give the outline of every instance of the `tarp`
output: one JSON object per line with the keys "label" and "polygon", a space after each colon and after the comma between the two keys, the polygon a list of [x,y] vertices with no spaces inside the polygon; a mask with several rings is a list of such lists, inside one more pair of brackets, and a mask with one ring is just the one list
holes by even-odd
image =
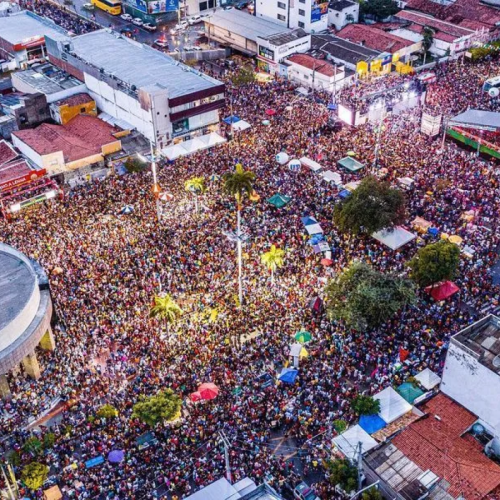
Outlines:
{"label": "tarp", "polygon": [[373,434],[386,426],[384,420],[377,415],[361,415],[359,421],[359,425],[369,434]]}
{"label": "tarp", "polygon": [[392,250],[396,250],[402,247],[411,241],[416,238],[416,235],[399,226],[398,226],[393,229],[387,230],[382,230],[372,234],[373,239],[374,238],[388,247]]}
{"label": "tarp", "polygon": [[425,290],[428,293],[435,299],[433,300],[440,301],[445,300],[450,297],[456,293],[460,290],[458,286],[454,283],[450,281],[445,281],[438,284],[431,286],[426,287]]}
{"label": "tarp", "polygon": [[247,122],[244,120],[239,120],[238,122],[234,123],[233,124],[233,131],[242,131],[251,128],[251,124]]}
{"label": "tarp", "polygon": [[279,376],[279,380],[285,383],[294,384],[295,381],[298,375],[298,369],[284,368]]}
{"label": "tarp", "polygon": [[104,458],[101,454],[100,456],[98,456],[85,462],[85,466],[87,469],[90,468],[100,465],[103,463],[104,463]]}
{"label": "tarp", "polygon": [[425,389],[430,390],[440,384],[441,378],[431,370],[428,367],[416,375],[415,378]]}
{"label": "tarp", "polygon": [[323,179],[327,182],[332,182],[337,185],[343,184],[342,183],[342,179],[340,174],[339,173],[328,170],[322,174]]}
{"label": "tarp", "polygon": [[208,134],[170,146],[162,150],[162,155],[170,160],[174,160],[179,157],[191,154],[197,151],[209,148],[218,144],[226,142],[226,139],[225,139],[215,132]]}
{"label": "tarp", "polygon": [[388,387],[374,396],[374,399],[380,401],[380,411],[378,415],[388,424],[396,420],[405,414],[411,411],[412,407],[408,402],[391,387]]}
{"label": "tarp", "polygon": [[358,455],[358,447],[361,442],[361,453],[364,454],[379,444],[359,425],[354,425],[338,436],[333,438],[333,442],[338,449],[348,458],[352,460],[356,459]]}
{"label": "tarp", "polygon": [[414,401],[423,394],[422,390],[412,384],[412,383],[407,382],[400,385],[397,389],[397,391],[408,403],[413,404]]}
{"label": "tarp", "polygon": [[322,168],[322,166],[318,163],[306,157],[303,157],[298,160],[302,163],[301,164],[307,167],[314,172],[319,172]]}
{"label": "tarp", "polygon": [[320,225],[316,223],[317,224],[313,224],[305,226],[306,230],[307,231],[309,235],[320,234],[318,233],[323,233],[323,231]]}
{"label": "tarp", "polygon": [[224,118],[223,121],[228,124],[234,123],[233,124],[238,122],[241,120],[238,116],[234,115]]}
{"label": "tarp", "polygon": [[284,195],[282,195],[278,193],[278,194],[273,195],[272,197],[267,200],[267,202],[271,204],[277,208],[282,208],[288,204],[291,200],[291,197]]}
{"label": "tarp", "polygon": [[347,156],[338,161],[338,165],[343,168],[349,171],[350,172],[356,172],[364,168],[364,165],[351,156]]}

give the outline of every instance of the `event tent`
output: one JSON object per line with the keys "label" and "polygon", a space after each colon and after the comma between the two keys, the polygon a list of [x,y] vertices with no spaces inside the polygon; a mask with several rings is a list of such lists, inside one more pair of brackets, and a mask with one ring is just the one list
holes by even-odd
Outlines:
{"label": "event tent", "polygon": [[392,229],[386,229],[373,233],[371,236],[388,247],[392,250],[396,250],[402,247],[411,241],[416,238],[416,235],[405,229],[402,227],[398,226]]}
{"label": "event tent", "polygon": [[292,384],[294,384],[296,379],[298,375],[298,370],[296,369],[287,368],[283,368],[282,371],[279,376],[279,380],[285,383]]}
{"label": "event tent", "polygon": [[235,123],[232,125],[233,131],[242,131],[251,128],[251,124],[244,120],[240,120]]}
{"label": "event tent", "polygon": [[382,418],[377,415],[361,415],[359,421],[359,425],[369,434],[373,434],[378,431],[385,427],[386,427],[386,423]]}
{"label": "event tent", "polygon": [[242,120],[241,119],[241,118],[236,115],[231,115],[233,116],[229,116],[223,119],[223,122],[228,123],[226,124],[236,123]]}
{"label": "event tent", "polygon": [[298,160],[302,163],[301,164],[307,167],[311,170],[316,173],[322,169],[322,166],[318,163],[306,157],[303,157]]}
{"label": "event tent", "polygon": [[209,148],[216,145],[226,142],[226,139],[225,139],[215,132],[208,134],[170,146],[162,150],[162,155],[170,160],[174,160],[178,157],[188,155],[200,150]]}
{"label": "event tent", "polygon": [[359,425],[354,425],[338,436],[337,436],[332,440],[336,447],[349,459],[356,459],[358,452],[358,446],[360,442],[362,455],[378,445],[378,443]]}
{"label": "event tent", "polygon": [[323,233],[323,230],[320,225],[316,223],[317,224],[313,224],[305,226],[306,230],[310,236],[311,235]]}
{"label": "event tent", "polygon": [[409,382],[405,382],[398,387],[397,391],[408,403],[413,404],[414,401],[423,394],[422,390]]}
{"label": "event tent", "polygon": [[302,217],[301,220],[305,227],[306,226],[316,224],[317,224],[317,220],[314,217],[310,216],[304,216],[306,217]]}
{"label": "event tent", "polygon": [[343,168],[353,173],[358,171],[364,168],[364,165],[351,156],[346,156],[337,162],[338,165]]}
{"label": "event tent", "polygon": [[373,399],[380,401],[380,412],[377,414],[388,424],[394,421],[402,416],[412,410],[412,406],[400,395],[391,387],[387,387],[387,388],[375,395]]}
{"label": "event tent", "polygon": [[454,283],[450,281],[444,281],[437,284],[426,287],[425,290],[428,293],[435,299],[433,300],[440,301],[445,300],[450,297],[456,293],[460,290],[458,286]]}
{"label": "event tent", "polygon": [[441,378],[431,370],[428,368],[426,368],[416,375],[415,378],[425,389],[430,390],[440,384]]}
{"label": "event tent", "polygon": [[282,208],[288,204],[291,200],[291,197],[284,195],[278,194],[273,195],[270,199],[266,200],[275,207],[278,208]]}
{"label": "event tent", "polygon": [[340,174],[339,173],[328,170],[322,174],[323,179],[327,182],[332,182],[337,186],[342,184],[342,179]]}

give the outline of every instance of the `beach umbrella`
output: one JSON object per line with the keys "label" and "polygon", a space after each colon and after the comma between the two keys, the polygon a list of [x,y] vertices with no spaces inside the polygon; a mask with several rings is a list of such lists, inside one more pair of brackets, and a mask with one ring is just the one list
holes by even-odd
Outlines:
{"label": "beach umbrella", "polygon": [[112,450],[108,455],[108,461],[111,463],[119,463],[124,460],[125,454],[123,450],[122,450]]}
{"label": "beach umbrella", "polygon": [[171,193],[163,192],[164,193],[160,193],[159,199],[162,201],[167,202],[165,201],[170,201],[173,199],[173,195]]}
{"label": "beach umbrella", "polygon": [[210,400],[216,398],[219,392],[219,389],[215,384],[211,383],[204,383],[199,386],[198,391],[200,394],[202,399],[206,400]]}
{"label": "beach umbrella", "polygon": [[311,341],[312,337],[311,333],[307,331],[303,330],[304,331],[299,331],[294,335],[295,340],[301,343],[305,343]]}
{"label": "beach umbrella", "polygon": [[254,189],[251,194],[249,196],[249,200],[255,202],[259,201],[260,200],[260,196]]}
{"label": "beach umbrella", "polygon": [[124,215],[128,215],[134,212],[134,207],[130,205],[126,205],[125,207],[121,209],[120,213]]}
{"label": "beach umbrella", "polygon": [[210,181],[214,182],[220,180],[220,176],[217,174],[212,174],[209,179],[210,179]]}
{"label": "beach umbrella", "polygon": [[274,206],[276,208],[282,208],[288,204],[291,200],[291,198],[285,195],[282,195],[278,193],[278,194],[273,195],[272,197],[267,200],[267,202]]}
{"label": "beach umbrella", "polygon": [[298,370],[296,369],[288,368],[284,368],[279,376],[279,380],[285,383],[291,384],[295,384],[294,383],[298,375]]}
{"label": "beach umbrella", "polygon": [[347,156],[355,156],[356,154],[355,152],[351,150],[352,151],[348,151],[347,154],[346,152]]}
{"label": "beach umbrella", "polygon": [[265,114],[268,116],[273,116],[277,113],[276,112],[275,110],[270,108],[265,111]]}
{"label": "beach umbrella", "polygon": [[333,263],[334,262],[330,259],[324,258],[321,260],[321,264],[326,267],[331,266]]}
{"label": "beach umbrella", "polygon": [[190,400],[194,402],[200,401],[202,398],[200,393],[198,392],[194,392],[190,394]]}
{"label": "beach umbrella", "polygon": [[270,121],[268,120],[263,120],[262,123],[264,126],[268,126],[270,125]]}
{"label": "beach umbrella", "polygon": [[460,236],[456,235],[451,235],[453,236],[450,236],[448,241],[457,245],[461,245],[463,241],[463,240]]}

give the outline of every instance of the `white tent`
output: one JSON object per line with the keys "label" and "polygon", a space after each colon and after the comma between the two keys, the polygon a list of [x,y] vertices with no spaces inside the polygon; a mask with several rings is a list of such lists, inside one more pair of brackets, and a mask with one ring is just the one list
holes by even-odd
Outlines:
{"label": "white tent", "polygon": [[318,163],[306,157],[302,157],[299,161],[301,162],[301,164],[307,167],[311,170],[316,173],[322,169],[322,166]]}
{"label": "white tent", "polygon": [[374,396],[374,399],[380,401],[380,411],[378,415],[388,424],[394,421],[402,416],[412,410],[412,406],[399,394],[390,386]]}
{"label": "white tent", "polygon": [[397,250],[411,241],[416,238],[416,235],[399,226],[398,226],[393,229],[389,230],[385,229],[372,234],[373,239],[374,238],[388,247],[393,250]]}
{"label": "white tent", "polygon": [[162,150],[162,155],[169,159],[169,160],[173,160],[177,158],[186,154],[186,150],[183,148],[181,144],[175,144],[177,145],[170,146]]}
{"label": "white tent", "polygon": [[333,442],[338,449],[348,458],[353,460],[357,459],[359,442],[361,444],[361,449],[362,455],[379,444],[359,425],[354,425],[338,436],[333,438]]}
{"label": "white tent", "polygon": [[186,500],[218,500],[239,499],[241,496],[236,488],[224,478],[221,478],[198,491],[186,498]]}
{"label": "white tent", "polygon": [[162,150],[162,155],[166,157],[170,160],[173,160],[181,156],[185,156],[210,147],[226,142],[226,140],[218,134],[213,132],[208,134],[170,146]]}
{"label": "white tent", "polygon": [[415,376],[415,378],[425,389],[430,390],[440,384],[441,378],[431,370],[428,367]]}
{"label": "white tent", "polygon": [[352,192],[355,190],[356,190],[360,183],[360,181],[352,181],[354,182],[350,182],[345,185],[344,188],[351,192]]}
{"label": "white tent", "polygon": [[251,124],[247,122],[244,120],[240,120],[237,122],[233,123],[233,130],[236,131],[242,131],[251,128]]}
{"label": "white tent", "polygon": [[326,182],[332,182],[336,185],[341,185],[342,183],[342,179],[340,174],[339,173],[328,170],[322,174],[323,178]]}
{"label": "white tent", "polygon": [[321,234],[324,232],[319,224],[313,224],[305,226],[305,227],[309,235],[320,234]]}

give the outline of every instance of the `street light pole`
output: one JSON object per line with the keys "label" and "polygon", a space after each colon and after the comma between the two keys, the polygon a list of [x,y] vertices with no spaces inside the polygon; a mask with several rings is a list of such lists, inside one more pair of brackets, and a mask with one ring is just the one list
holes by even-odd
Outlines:
{"label": "street light pole", "polygon": [[377,131],[375,150],[375,154],[373,166],[373,169],[374,173],[378,165],[378,159],[380,146],[381,134],[382,126],[384,117],[385,107],[385,103],[381,103],[381,112],[378,130]]}

